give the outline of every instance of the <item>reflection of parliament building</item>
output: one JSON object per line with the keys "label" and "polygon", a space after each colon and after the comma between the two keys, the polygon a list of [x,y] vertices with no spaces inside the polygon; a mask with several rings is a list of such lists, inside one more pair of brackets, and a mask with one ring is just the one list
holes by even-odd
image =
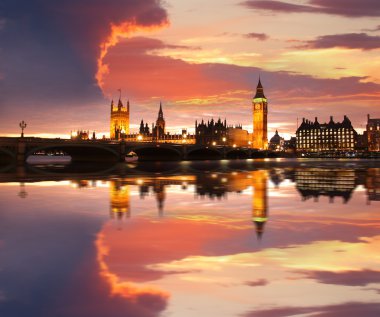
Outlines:
{"label": "reflection of parliament building", "polygon": [[[252,220],[255,226],[256,234],[260,238],[264,231],[264,226],[268,219],[268,200],[267,196],[268,186],[268,177],[277,188],[284,180],[290,180],[295,186],[304,201],[311,199],[318,201],[319,197],[324,196],[329,198],[330,202],[334,202],[334,197],[340,197],[345,204],[350,200],[355,189],[359,185],[363,186],[367,192],[368,204],[372,201],[380,201],[380,168],[372,168],[364,170],[323,168],[279,168],[267,170],[257,170],[248,172],[212,173],[204,173],[176,176],[168,176],[148,178],[133,178],[116,179],[109,181],[110,199],[110,213],[112,218],[121,219],[131,217],[130,192],[130,186],[138,186],[140,199],[150,196],[155,197],[159,217],[164,215],[165,202],[167,194],[166,186],[180,186],[182,190],[188,190],[189,186],[193,184],[196,197],[214,199],[227,198],[227,192],[241,193],[252,186],[252,202],[251,206]],[[73,182],[76,188],[96,187],[96,181],[78,180]]]}
{"label": "reflection of parliament building", "polygon": [[224,197],[229,192],[234,192],[239,193],[252,186],[252,220],[255,225],[257,235],[260,239],[264,231],[264,226],[267,220],[267,185],[268,175],[267,171],[260,170],[247,173],[241,173],[234,172],[226,174],[200,174],[196,176],[178,177],[157,178],[151,179],[125,180],[119,179],[110,181],[110,208],[111,218],[115,218],[120,220],[131,216],[130,205],[130,185],[139,185],[140,200],[152,193],[156,197],[158,214],[161,218],[164,214],[164,204],[166,197],[166,186],[175,185],[180,185],[184,191],[187,189],[189,184],[193,184],[197,195],[202,198],[206,196],[211,199]]}
{"label": "reflection of parliament building", "polygon": [[312,168],[314,169],[301,169],[296,171],[295,176],[296,187],[305,201],[310,198],[314,198],[317,202],[319,196],[325,196],[329,197],[330,201],[333,202],[334,197],[342,197],[344,202],[347,203],[356,187],[356,179],[354,170],[331,170]]}
{"label": "reflection of parliament building", "polygon": [[365,186],[367,190],[368,199],[369,203],[371,201],[380,201],[380,169],[372,168],[367,170],[367,176],[365,180]]}

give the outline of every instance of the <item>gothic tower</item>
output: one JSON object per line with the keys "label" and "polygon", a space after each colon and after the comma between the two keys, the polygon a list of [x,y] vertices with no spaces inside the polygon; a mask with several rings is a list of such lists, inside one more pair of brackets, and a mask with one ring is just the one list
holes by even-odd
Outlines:
{"label": "gothic tower", "polygon": [[127,106],[127,107],[124,106],[120,98],[116,107],[112,99],[111,106],[111,111],[110,134],[110,138],[114,140],[117,140],[122,138],[124,134],[129,134],[129,124],[130,108],[129,101],[128,99]]}
{"label": "gothic tower", "polygon": [[153,132],[154,132],[154,136],[158,139],[160,139],[164,136],[165,132],[165,120],[163,114],[162,105],[160,101],[160,106],[158,114],[158,117],[156,121],[156,125]]}
{"label": "gothic tower", "polygon": [[264,226],[267,220],[267,180],[268,178],[267,171],[263,170],[259,170],[257,171],[253,171],[251,175],[252,175],[253,198],[252,207],[252,220],[255,224],[257,237],[260,239],[264,231]]}
{"label": "gothic tower", "polygon": [[268,105],[267,100],[264,94],[264,90],[260,80],[260,78],[257,86],[256,93],[253,99],[253,142],[253,148],[260,149],[267,149],[268,145],[267,132],[267,121]]}

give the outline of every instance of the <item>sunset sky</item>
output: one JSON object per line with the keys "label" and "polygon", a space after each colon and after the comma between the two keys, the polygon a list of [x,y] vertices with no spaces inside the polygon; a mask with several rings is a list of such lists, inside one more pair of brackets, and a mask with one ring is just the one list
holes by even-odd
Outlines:
{"label": "sunset sky", "polygon": [[112,98],[118,99],[118,89],[122,88],[122,101],[131,100],[131,130],[136,131],[141,119],[149,123],[156,120],[160,100],[162,100],[165,119],[170,132],[178,132],[186,126],[192,133],[195,119],[226,118],[229,124],[241,124],[251,132],[252,128],[251,100],[260,74],[269,106],[269,137],[277,130],[287,137],[295,132],[297,119],[319,117],[320,122],[328,121],[331,114],[338,122],[347,114],[357,130],[361,131],[365,126],[367,113],[380,118],[380,2],[376,0],[290,0],[283,1],[235,0],[143,0],[2,0],[0,7],[0,135],[19,135],[18,123],[24,119],[27,123],[26,135],[68,137],[71,130],[84,129],[107,135],[109,131],[109,106]]}

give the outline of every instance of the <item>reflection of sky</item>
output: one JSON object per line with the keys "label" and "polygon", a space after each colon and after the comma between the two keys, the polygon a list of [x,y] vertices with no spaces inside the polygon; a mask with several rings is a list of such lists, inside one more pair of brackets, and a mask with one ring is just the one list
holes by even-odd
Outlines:
{"label": "reflection of sky", "polygon": [[318,203],[311,199],[303,201],[294,184],[287,180],[276,187],[268,180],[268,218],[262,239],[257,239],[252,218],[254,187],[248,184],[240,193],[230,192],[220,199],[195,195],[196,185],[188,183],[186,189],[182,189],[180,184],[165,186],[164,215],[159,217],[157,197],[152,190],[142,199],[137,181],[128,185],[130,195],[124,200],[130,204],[130,215],[119,219],[110,217],[110,182],[90,182],[87,187],[68,182],[25,183],[26,199],[19,198],[20,187],[14,183],[0,185],[0,314],[6,316],[126,316],[232,316],[312,316],[359,316],[352,312],[363,312],[362,316],[377,316],[379,311],[380,269],[379,202],[374,201],[369,206],[364,188],[358,186],[347,204],[340,197],[330,203],[328,197],[320,196]]}

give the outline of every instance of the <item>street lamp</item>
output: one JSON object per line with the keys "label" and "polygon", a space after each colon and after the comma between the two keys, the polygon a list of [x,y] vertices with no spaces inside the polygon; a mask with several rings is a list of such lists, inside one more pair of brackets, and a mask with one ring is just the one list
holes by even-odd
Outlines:
{"label": "street lamp", "polygon": [[142,141],[143,138],[142,135],[138,135],[137,138],[138,141]]}
{"label": "street lamp", "polygon": [[22,122],[19,123],[19,125],[22,131],[21,136],[22,139],[24,136],[24,130],[27,126],[26,121],[25,123],[23,119]]}

